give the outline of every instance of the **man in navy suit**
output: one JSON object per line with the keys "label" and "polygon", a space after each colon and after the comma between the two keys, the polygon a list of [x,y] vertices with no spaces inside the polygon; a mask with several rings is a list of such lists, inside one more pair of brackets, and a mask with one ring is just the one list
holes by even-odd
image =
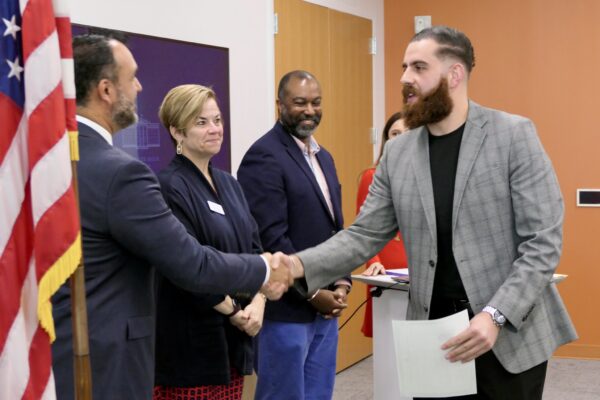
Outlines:
{"label": "man in navy suit", "polygon": [[[142,87],[136,76],[137,65],[130,51],[119,41],[96,35],[76,37],[73,42],[76,83],[80,157],[78,173],[88,314],[93,393],[94,399],[151,399],[153,386],[155,314],[152,265],[174,283],[190,291],[208,293],[254,293],[260,289],[271,298],[279,298],[290,282],[289,269],[277,266],[282,255],[228,255],[200,245],[173,215],[163,200],[157,178],[146,165],[112,146],[112,134],[137,121],[135,100]],[[57,339],[53,345],[53,367],[58,397],[63,400],[73,398],[72,346],[70,290],[66,284],[53,299]]]}
{"label": "man in navy suit", "polygon": [[[318,145],[312,134],[321,121],[321,88],[315,77],[306,71],[292,71],[281,79],[278,92],[279,120],[272,129],[252,145],[244,157],[238,172],[238,179],[243,188],[253,215],[258,224],[263,247],[268,251],[280,251],[289,254],[314,246],[327,240],[343,227],[341,204],[341,191],[333,160],[329,152]],[[292,288],[280,301],[267,303],[262,330],[258,338],[258,379],[255,399],[272,399],[331,399],[334,384],[338,330],[336,317],[346,305],[346,296],[351,286],[349,278],[344,278],[320,289],[308,299]]]}

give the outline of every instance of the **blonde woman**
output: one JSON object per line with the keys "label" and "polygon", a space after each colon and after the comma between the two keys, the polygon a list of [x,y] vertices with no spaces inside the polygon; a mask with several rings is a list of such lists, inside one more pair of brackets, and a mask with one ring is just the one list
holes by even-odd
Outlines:
{"label": "blonde woman", "polygon": [[[160,279],[158,285],[156,362],[154,400],[241,399],[243,387],[243,375],[252,373],[253,354],[251,337],[256,335],[261,327],[266,298],[260,294],[232,298],[228,296],[206,294],[201,296],[183,291],[165,279]],[[177,153],[169,165],[158,174],[164,197],[175,215],[186,227],[189,233],[201,243],[229,253],[262,253],[256,224],[251,215],[239,184],[231,175],[211,165],[211,158],[220,151],[223,138],[223,122],[215,94],[210,88],[192,84],[175,87],[167,94],[160,108],[159,114],[161,121],[170,134]]]}

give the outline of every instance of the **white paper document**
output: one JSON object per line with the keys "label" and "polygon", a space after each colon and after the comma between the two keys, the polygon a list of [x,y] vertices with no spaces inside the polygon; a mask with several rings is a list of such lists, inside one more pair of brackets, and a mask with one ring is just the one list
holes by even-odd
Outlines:
{"label": "white paper document", "polygon": [[399,282],[396,278],[400,279],[401,278],[407,279],[409,275],[408,268],[404,268],[400,269],[390,269],[386,270],[386,274],[369,276],[359,275],[352,275],[352,279],[361,282],[376,286],[385,287],[395,289],[404,290],[408,290],[408,282]]}
{"label": "white paper document", "polygon": [[468,312],[465,310],[447,317],[435,320],[411,321],[393,320],[392,324],[398,372],[398,386],[402,395],[416,397],[446,397],[473,394],[477,392],[476,383],[475,365],[474,361],[466,363],[458,362],[452,363],[444,357],[449,351],[441,349],[442,344],[468,327],[469,323]]}

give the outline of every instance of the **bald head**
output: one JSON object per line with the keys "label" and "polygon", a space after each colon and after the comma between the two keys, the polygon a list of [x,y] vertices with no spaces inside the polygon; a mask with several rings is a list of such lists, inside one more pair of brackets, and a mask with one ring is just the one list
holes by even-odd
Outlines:
{"label": "bald head", "polygon": [[278,100],[281,101],[289,94],[288,88],[291,80],[310,80],[315,82],[320,88],[320,85],[316,78],[310,73],[306,71],[302,70],[295,70],[285,74],[281,79],[279,83],[278,90]]}

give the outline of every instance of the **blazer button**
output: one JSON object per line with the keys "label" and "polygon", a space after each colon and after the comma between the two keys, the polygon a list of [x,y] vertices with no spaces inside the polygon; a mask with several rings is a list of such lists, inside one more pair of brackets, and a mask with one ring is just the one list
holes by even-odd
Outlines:
{"label": "blazer button", "polygon": [[424,311],[427,312],[428,312],[428,307],[426,306],[424,306]]}
{"label": "blazer button", "polygon": [[331,236],[334,236],[337,232],[334,230],[331,231]]}
{"label": "blazer button", "polygon": [[432,266],[432,268],[435,267],[435,262],[433,260],[429,260],[429,264],[431,268]]}

